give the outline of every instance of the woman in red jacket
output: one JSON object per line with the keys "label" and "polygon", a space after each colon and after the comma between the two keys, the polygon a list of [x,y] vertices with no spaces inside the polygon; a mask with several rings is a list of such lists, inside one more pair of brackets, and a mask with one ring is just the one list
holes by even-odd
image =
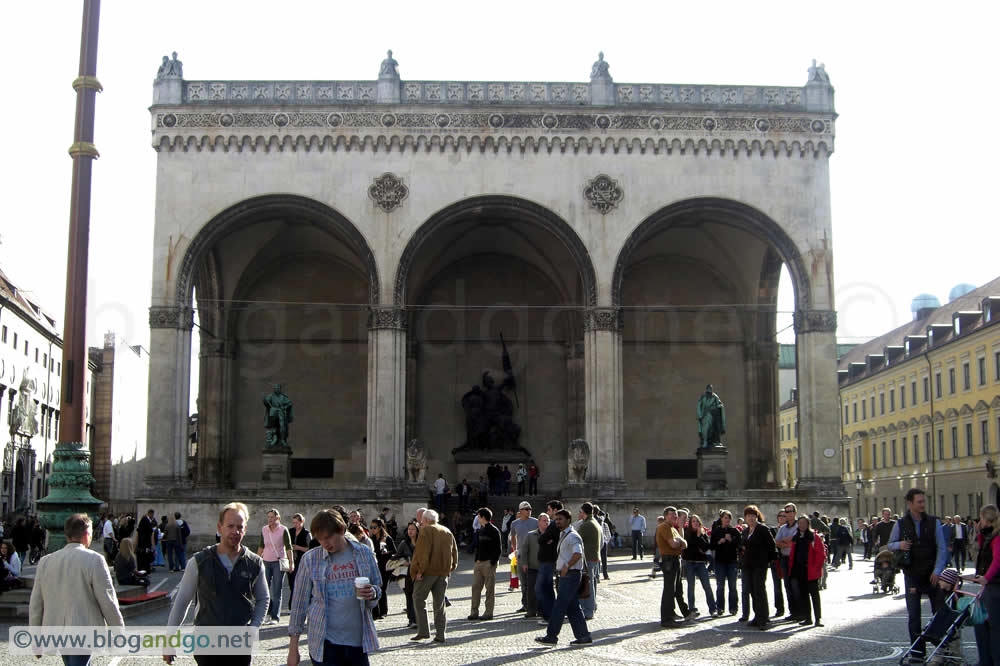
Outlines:
{"label": "woman in red jacket", "polygon": [[822,627],[819,588],[819,582],[826,564],[826,547],[820,534],[811,530],[809,518],[804,515],[797,522],[798,532],[793,536],[789,560],[789,569],[790,585],[794,598],[793,603],[798,607],[792,609],[794,615],[800,618],[800,625],[805,626],[810,624],[810,597],[815,626]]}

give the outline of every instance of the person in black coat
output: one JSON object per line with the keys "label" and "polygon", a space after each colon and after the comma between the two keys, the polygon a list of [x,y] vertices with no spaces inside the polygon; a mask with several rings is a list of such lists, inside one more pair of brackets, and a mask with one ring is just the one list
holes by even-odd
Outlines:
{"label": "person in black coat", "polygon": [[[744,547],[742,566],[745,585],[749,584],[749,594],[755,614],[749,625],[765,630],[770,627],[766,583],[767,571],[777,554],[775,542],[767,526],[763,524],[763,515],[755,505],[749,505],[744,510],[746,526],[741,536]],[[743,615],[747,614],[746,608]]]}
{"label": "person in black coat", "polygon": [[[478,510],[476,519],[480,522],[479,532],[475,555],[474,574],[471,595],[471,611],[468,620],[492,620],[495,600],[496,571],[501,553],[501,536],[497,527],[491,521],[493,512],[488,508],[483,507]],[[479,616],[479,605],[481,592],[484,586],[486,594],[484,615]]]}
{"label": "person in black coat", "polygon": [[304,517],[299,513],[295,513],[292,518],[292,522],[293,528],[290,535],[292,543],[294,566],[293,572],[287,576],[290,590],[288,597],[289,610],[291,608],[294,593],[295,580],[299,570],[299,564],[302,557],[305,553],[313,547],[311,544],[312,538],[310,531],[304,526]]}
{"label": "person in black coat", "polygon": [[370,528],[370,533],[382,582],[382,592],[379,598],[379,603],[372,611],[374,619],[381,619],[388,614],[387,601],[387,588],[391,581],[387,575],[386,566],[387,562],[396,555],[396,548],[393,539],[389,535],[384,521],[380,518],[376,518],[371,521]]}
{"label": "person in black coat", "polygon": [[[399,543],[396,552],[398,557],[406,560],[408,565],[412,560],[419,534],[419,527],[415,522],[411,521],[406,527],[405,533]],[[413,580],[409,573],[408,567],[404,582],[404,591],[406,603],[406,612],[408,620],[408,628],[413,628],[417,627],[416,620],[415,610],[413,602]]]}
{"label": "person in black coat", "polygon": [[738,599],[736,586],[739,548],[741,541],[741,532],[732,526],[732,516],[729,511],[723,510],[711,533],[710,544],[715,553],[716,599],[717,614],[722,615],[725,608],[725,588],[728,584],[729,594],[729,602],[728,607],[731,615],[735,615],[738,609]]}

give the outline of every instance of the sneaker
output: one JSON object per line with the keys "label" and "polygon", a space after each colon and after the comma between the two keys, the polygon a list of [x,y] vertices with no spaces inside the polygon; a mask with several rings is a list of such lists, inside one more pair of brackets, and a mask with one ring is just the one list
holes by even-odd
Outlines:
{"label": "sneaker", "polygon": [[472,621],[480,619],[480,617],[477,612],[476,613],[470,614],[467,618],[467,620]]}
{"label": "sneaker", "polygon": [[424,635],[418,634],[414,636],[413,636],[408,640],[413,641],[417,641],[424,640],[430,638],[430,636],[428,635]]}
{"label": "sneaker", "polygon": [[593,638],[589,637],[574,640],[570,641],[570,645],[584,645],[593,643]]}
{"label": "sneaker", "polygon": [[660,622],[660,626],[664,628],[678,628],[683,626],[683,624],[675,619],[669,620]]}
{"label": "sneaker", "polygon": [[543,636],[535,637],[534,641],[544,644],[551,645],[555,645],[558,643],[558,639],[555,637],[551,637],[547,635]]}
{"label": "sneaker", "polygon": [[493,615],[491,614],[485,614],[479,618],[479,620],[484,621],[489,621],[493,619]]}
{"label": "sneaker", "polygon": [[684,616],[685,619],[692,619],[699,616],[700,614],[699,610],[694,609],[690,609]]}

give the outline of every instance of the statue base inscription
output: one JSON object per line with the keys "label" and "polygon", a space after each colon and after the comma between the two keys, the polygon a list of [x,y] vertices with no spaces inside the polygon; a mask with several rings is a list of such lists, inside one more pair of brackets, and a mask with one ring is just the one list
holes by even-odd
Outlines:
{"label": "statue base inscription", "polygon": [[265,449],[262,453],[262,474],[259,489],[288,489],[290,485],[290,459],[291,451],[287,449]]}
{"label": "statue base inscription", "polygon": [[697,489],[702,490],[727,490],[727,474],[728,452],[725,447],[715,446],[708,448],[701,448],[697,450],[697,472],[698,478]]}

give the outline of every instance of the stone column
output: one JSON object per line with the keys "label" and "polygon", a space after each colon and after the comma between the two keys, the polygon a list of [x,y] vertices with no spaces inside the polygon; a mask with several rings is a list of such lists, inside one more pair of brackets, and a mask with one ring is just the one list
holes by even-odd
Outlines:
{"label": "stone column", "polygon": [[199,422],[198,427],[198,450],[196,464],[196,483],[201,486],[215,488],[222,487],[224,462],[227,453],[223,450],[226,395],[225,387],[228,370],[228,361],[227,344],[221,340],[211,340],[203,333],[200,356],[199,389],[197,404]]}
{"label": "stone column", "polygon": [[831,310],[796,310],[794,317],[794,327],[796,334],[797,376],[799,420],[799,470],[797,488],[815,490],[842,491],[842,475],[840,449],[838,386],[836,371],[836,312]]}
{"label": "stone column", "polygon": [[746,445],[747,467],[746,488],[775,488],[779,477],[776,468],[778,457],[777,419],[778,411],[778,395],[777,372],[778,346],[776,342],[752,340],[744,344],[744,358],[747,380],[746,384],[747,436]]}
{"label": "stone column", "polygon": [[406,320],[404,310],[394,307],[374,307],[370,310],[368,324],[368,381],[366,474],[369,485],[390,488],[401,485],[404,477],[404,464],[406,413],[405,393],[406,381]]}
{"label": "stone column", "polygon": [[586,310],[584,321],[585,351],[585,365],[586,437],[592,454],[586,478],[593,484],[600,483],[601,487],[610,488],[624,483],[623,460],[623,393],[622,348],[623,313],[620,308],[594,308]]}
{"label": "stone column", "polygon": [[150,355],[147,433],[146,482],[148,489],[155,494],[164,493],[172,489],[189,485],[187,477],[187,429],[189,405],[191,337],[193,322],[193,308],[186,306],[152,306],[150,310]]}

